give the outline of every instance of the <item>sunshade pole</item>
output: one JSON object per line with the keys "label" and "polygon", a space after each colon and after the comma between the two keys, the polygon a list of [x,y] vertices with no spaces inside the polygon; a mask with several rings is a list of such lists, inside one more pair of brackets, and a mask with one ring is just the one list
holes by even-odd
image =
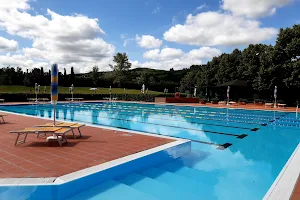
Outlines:
{"label": "sunshade pole", "polygon": [[53,124],[55,127],[56,117],[56,106],[58,99],[58,68],[57,64],[53,64],[51,70],[51,102],[53,106],[54,113],[54,117]]}

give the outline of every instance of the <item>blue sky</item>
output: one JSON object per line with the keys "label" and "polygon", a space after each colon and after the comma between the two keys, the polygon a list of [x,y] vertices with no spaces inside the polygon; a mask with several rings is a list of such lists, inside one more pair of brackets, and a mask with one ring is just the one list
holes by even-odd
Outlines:
{"label": "blue sky", "polygon": [[98,65],[101,70],[109,70],[108,65],[111,61],[114,54],[118,52],[127,52],[134,67],[147,67],[167,70],[171,68],[179,69],[188,67],[192,64],[198,64],[205,63],[223,52],[230,52],[235,48],[242,49],[252,43],[259,43],[274,44],[279,27],[288,27],[300,22],[300,15],[297,10],[300,6],[300,0],[266,0],[262,2],[258,0],[209,0],[204,1],[189,0],[185,1],[179,0],[129,0],[125,1],[113,0],[88,0],[84,1],[58,0],[2,0],[7,2],[8,6],[0,7],[0,66],[21,66],[22,68],[49,67],[51,63],[57,62],[61,68],[69,68],[73,65],[78,72],[88,72],[94,65]]}

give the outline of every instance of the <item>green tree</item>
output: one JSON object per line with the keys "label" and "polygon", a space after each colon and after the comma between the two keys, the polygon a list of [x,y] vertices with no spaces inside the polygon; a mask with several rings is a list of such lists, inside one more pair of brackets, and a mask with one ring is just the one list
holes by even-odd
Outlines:
{"label": "green tree", "polygon": [[131,63],[129,61],[128,57],[126,53],[117,53],[114,57],[113,59],[114,65],[109,65],[113,70],[114,85],[115,84],[116,84],[120,87],[127,83],[126,82],[129,75],[128,72],[131,67]]}
{"label": "green tree", "polygon": [[26,87],[32,86],[32,84],[29,71],[28,72],[28,68],[25,74],[23,82],[25,86],[28,86]]}
{"label": "green tree", "polygon": [[181,92],[185,92],[185,90],[189,90],[190,92],[191,87],[194,87],[196,83],[196,77],[198,70],[192,70],[186,74],[183,78],[180,83],[180,90]]}
{"label": "green tree", "polygon": [[75,68],[71,67],[70,81],[69,85],[70,84],[74,84],[75,82],[75,76],[74,69]]}
{"label": "green tree", "polygon": [[63,80],[63,84],[64,86],[68,86],[68,78],[66,70],[66,68],[64,68]]}
{"label": "green tree", "polygon": [[40,77],[39,81],[40,85],[44,85],[44,80],[45,80],[44,76],[44,72],[43,67],[41,67],[40,72]]}
{"label": "green tree", "polygon": [[97,86],[99,83],[99,70],[98,66],[94,66],[92,72],[92,79],[94,86]]}
{"label": "green tree", "polygon": [[139,77],[138,76],[137,81],[138,85],[142,85],[143,84],[148,85],[149,83],[149,73],[147,71],[143,71]]}

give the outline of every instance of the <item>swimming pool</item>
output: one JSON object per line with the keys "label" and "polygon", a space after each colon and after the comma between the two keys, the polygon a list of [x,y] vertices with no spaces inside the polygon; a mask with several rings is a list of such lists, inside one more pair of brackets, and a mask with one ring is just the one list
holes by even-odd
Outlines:
{"label": "swimming pool", "polygon": [[[128,103],[106,103],[58,104],[56,114],[57,118],[63,120],[85,122],[85,123],[133,130],[188,139],[192,141],[192,152],[178,159],[143,171],[139,171],[118,179],[108,181],[76,195],[69,199],[184,199],[252,199],[262,199],[273,182],[300,141],[299,130],[300,121],[296,117],[294,113],[267,111],[252,111],[240,109],[226,109],[202,107],[197,107]],[[52,106],[47,104],[27,105],[0,106],[0,110],[48,118],[53,118]]]}

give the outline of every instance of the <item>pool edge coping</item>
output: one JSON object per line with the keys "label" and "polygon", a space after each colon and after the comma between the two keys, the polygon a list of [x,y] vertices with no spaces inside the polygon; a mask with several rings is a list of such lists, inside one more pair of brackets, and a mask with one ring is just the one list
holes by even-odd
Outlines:
{"label": "pool edge coping", "polygon": [[298,167],[298,163],[300,163],[300,143],[299,143],[284,166],[271,186],[263,198],[263,200],[276,200],[276,199],[280,200],[285,199],[290,199],[292,195],[298,179],[300,172],[300,168]]}
{"label": "pool edge coping", "polygon": [[[297,162],[293,161],[296,159],[299,159],[298,162],[300,163],[300,142],[283,167],[275,180],[269,188],[267,192],[263,198],[263,200],[273,200],[273,196],[278,196],[283,193],[288,200],[292,194],[297,181],[300,170],[297,169]],[[180,139],[172,137],[161,135],[156,135],[149,133],[123,129],[113,127],[97,125],[86,123],[88,126],[106,129],[126,132],[152,136],[155,137],[167,138],[175,140],[186,140],[184,139]],[[36,118],[43,119],[50,119],[41,117],[17,113],[6,111],[0,111],[4,113],[9,113],[23,116]],[[187,105],[165,104],[157,104],[153,102],[147,103],[146,101],[145,104],[162,105],[182,106],[185,107],[197,107],[199,106]],[[294,177],[295,181],[281,180],[286,176],[291,174],[295,175],[296,171],[298,171],[296,178]],[[81,101],[83,102],[75,102],[78,103],[96,103],[105,102],[107,101],[91,102],[87,102]],[[118,102],[144,104],[141,102],[137,102],[115,101]],[[261,111],[291,112],[293,111],[287,111],[267,110],[263,110]],[[218,107],[202,106],[198,107],[219,108],[227,108],[225,107]],[[255,109],[234,108],[230,108],[232,109],[253,110]],[[284,192],[282,188],[286,189],[288,184],[288,192]],[[291,167],[293,172],[290,172]],[[34,185],[38,185],[35,182]],[[63,121],[62,119],[58,121]],[[69,122],[71,121],[66,121]]]}
{"label": "pool edge coping", "polygon": [[41,186],[60,185],[94,174],[126,163],[161,151],[164,151],[182,144],[189,143],[189,140],[179,139],[181,140],[176,140],[172,142],[162,145],[149,149],[139,152],[123,157],[113,160],[97,165],[83,169],[67,174],[57,177],[34,178],[0,178],[0,187],[4,186]]}
{"label": "pool edge coping", "polygon": [[[162,105],[168,105],[186,107],[205,107],[209,108],[230,109],[237,109],[257,111],[267,111],[284,112],[290,112],[294,113],[296,111],[278,110],[272,110],[253,108],[255,109],[251,109],[236,107],[228,106],[222,107],[224,106],[217,107],[206,105],[201,104],[195,105],[189,105],[183,102],[181,106],[179,103],[165,103],[153,102],[135,101],[124,101],[120,100],[114,101],[96,100],[94,101],[90,100],[92,101],[85,101],[77,102],[76,103],[103,103],[107,102],[122,103],[132,103],[145,104]],[[65,102],[66,103],[70,103],[70,102]],[[75,103],[75,102],[71,102],[72,103]],[[63,101],[62,103],[64,103]],[[298,112],[300,112],[299,110]]]}
{"label": "pool edge coping", "polygon": [[[184,103],[182,105],[174,103],[160,103],[154,102],[134,101],[125,101],[119,100],[115,101],[97,100],[92,100],[88,101],[75,101],[77,102],[61,101],[57,103],[66,104],[93,103],[133,103],[142,104],[149,105],[147,104],[158,105],[168,105],[186,107],[203,107],[210,108],[227,109],[231,109],[256,111],[265,111],[269,112],[271,111],[275,112],[279,112],[296,113],[296,109],[295,111],[281,110],[272,110],[255,108],[251,109],[236,107],[231,107],[227,106],[223,107],[223,106],[218,107],[200,104],[196,105],[188,105]],[[4,104],[0,104],[0,106],[5,106],[24,105],[34,105],[38,103],[22,102],[15,102],[20,104],[14,104],[14,102],[8,102]],[[51,104],[51,102],[42,103],[40,104]],[[299,110],[298,113],[300,112]]]}
{"label": "pool edge coping", "polygon": [[[161,135],[157,135],[149,133],[136,131],[104,126],[86,123],[87,127],[88,126],[104,129],[113,130],[143,135],[161,138],[171,139],[175,141],[161,145],[139,152],[126,156],[110,161],[97,165],[76,171],[62,176],[56,177],[34,178],[0,178],[0,186],[27,186],[50,185],[60,185],[95,173],[100,172],[113,167],[147,156],[157,152],[166,150],[173,147],[186,143],[190,143],[190,140]],[[50,119],[37,116],[33,116],[29,115],[0,110],[1,112],[6,113],[18,115],[26,117],[38,118],[39,119],[49,120]],[[72,122],[67,120],[59,120],[57,121]],[[74,177],[68,177],[74,174]]]}

